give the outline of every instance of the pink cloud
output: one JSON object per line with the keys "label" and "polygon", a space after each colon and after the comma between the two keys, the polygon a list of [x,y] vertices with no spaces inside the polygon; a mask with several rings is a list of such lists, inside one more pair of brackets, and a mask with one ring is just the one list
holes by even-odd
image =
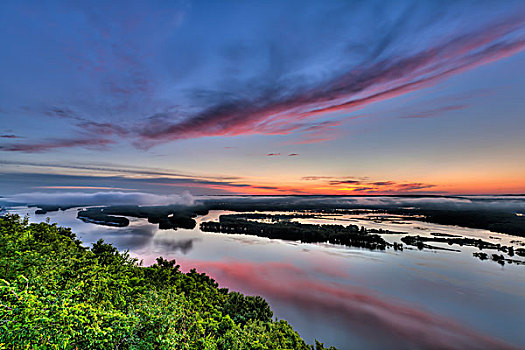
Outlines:
{"label": "pink cloud", "polygon": [[209,136],[232,136],[244,134],[276,134],[303,133],[301,141],[293,141],[293,143],[310,143],[332,140],[335,135],[309,135],[311,124],[328,113],[341,112],[353,112],[370,104],[395,97],[433,85],[451,76],[514,54],[525,48],[525,39],[509,37],[524,28],[522,19],[518,16],[494,24],[489,27],[463,34],[406,57],[392,57],[368,66],[355,67],[341,75],[319,84],[312,88],[282,91],[274,95],[258,97],[255,91],[253,97],[215,105],[195,114],[182,118],[176,114],[165,119],[161,127],[146,123],[140,126],[138,133],[143,142],[151,144],[181,139]]}
{"label": "pink cloud", "polygon": [[444,106],[436,108],[424,110],[417,112],[410,112],[403,114],[400,115],[400,118],[413,119],[425,118],[429,118],[434,117],[444,112],[459,110],[461,110],[467,108],[467,106],[465,105],[450,105],[448,106]]}

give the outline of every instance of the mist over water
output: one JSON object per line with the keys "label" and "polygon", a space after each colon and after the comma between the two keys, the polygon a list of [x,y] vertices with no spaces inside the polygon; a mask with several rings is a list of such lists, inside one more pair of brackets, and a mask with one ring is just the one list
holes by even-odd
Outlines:
{"label": "mist over water", "polygon": [[187,191],[181,194],[167,195],[147,193],[138,191],[128,192],[114,190],[87,193],[79,191],[55,192],[35,192],[19,193],[0,198],[0,203],[20,203],[36,205],[75,206],[130,205],[166,205],[175,204],[188,206],[207,201],[221,199],[226,202],[242,204],[260,203],[281,205],[298,206],[304,205],[335,206],[342,208],[375,207],[387,208],[416,207],[424,209],[461,209],[465,210],[488,209],[497,209],[515,211],[525,210],[525,196],[521,195],[503,196],[432,196],[417,195],[409,196],[381,196],[375,195],[365,196],[262,196],[208,196],[204,195],[196,196]]}
{"label": "mist over water", "polygon": [[189,205],[194,205],[194,198],[188,191],[180,195],[163,195],[137,192],[106,191],[102,192],[87,193],[83,192],[38,192],[20,193],[11,195],[2,199],[9,203],[18,202],[32,204],[38,204],[62,206],[89,206],[112,205],[168,205],[172,204]]}
{"label": "mist over water", "polygon": [[[370,349],[401,349],[414,348],[437,349],[516,349],[525,347],[525,335],[521,326],[525,323],[525,267],[512,264],[501,266],[492,261],[481,261],[471,256],[478,248],[453,246],[461,252],[414,249],[375,251],[324,244],[306,244],[251,236],[201,232],[197,227],[193,230],[160,230],[145,219],[130,218],[130,226],[121,228],[101,226],[76,220],[77,208],[35,215],[35,208],[19,207],[8,210],[22,215],[29,214],[32,222],[44,221],[46,217],[62,226],[70,226],[87,246],[101,238],[122,250],[127,250],[146,265],[152,264],[158,256],[176,260],[185,271],[195,268],[212,276],[221,286],[253,295],[260,295],[269,301],[276,317],[286,319],[310,343],[315,338],[341,349],[365,348]],[[426,223],[406,218],[371,220],[365,214],[332,216],[328,215],[299,220],[304,223],[359,225],[424,236],[433,233],[453,234],[506,244],[512,240],[525,243],[525,239],[487,231]],[[407,205],[443,205],[456,201],[460,206],[473,199],[408,199],[384,198],[358,198],[364,205],[372,200]],[[211,211],[208,215],[196,218],[197,222],[216,220],[228,211]],[[342,203],[356,198],[329,198],[312,200],[336,200]],[[498,199],[487,199],[508,206],[513,200],[518,208],[522,204],[513,199],[507,204]],[[402,235],[383,235],[386,240],[395,241]],[[298,196],[289,201],[301,201],[306,199]],[[252,198],[239,198],[246,202]]]}

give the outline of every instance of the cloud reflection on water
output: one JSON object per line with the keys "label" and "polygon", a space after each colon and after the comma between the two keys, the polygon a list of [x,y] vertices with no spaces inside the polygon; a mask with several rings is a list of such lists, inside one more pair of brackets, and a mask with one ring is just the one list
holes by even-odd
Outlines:
{"label": "cloud reflection on water", "polygon": [[154,240],[154,247],[157,249],[161,249],[170,251],[175,252],[179,251],[185,255],[193,249],[194,242],[200,241],[202,240],[198,238],[186,239],[175,240],[163,238]]}
{"label": "cloud reflection on water", "polygon": [[[358,333],[361,337],[365,334],[371,348],[405,349],[410,348],[439,349],[518,349],[513,346],[498,339],[480,333],[454,320],[426,311],[420,306],[414,305],[391,298],[366,288],[319,280],[313,276],[313,271],[304,269],[289,263],[273,262],[257,263],[245,261],[208,261],[182,260],[178,262],[185,268],[196,267],[220,281],[221,285],[250,294],[260,294],[272,302],[284,303],[305,311],[305,316],[315,314],[330,314],[334,317],[343,321],[349,333]],[[323,273],[329,273],[336,277],[342,277],[346,272],[321,268]]]}

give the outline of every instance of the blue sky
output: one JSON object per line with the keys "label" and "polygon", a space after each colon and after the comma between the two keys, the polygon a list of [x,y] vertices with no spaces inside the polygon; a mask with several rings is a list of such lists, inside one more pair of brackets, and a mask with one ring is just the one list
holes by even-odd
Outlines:
{"label": "blue sky", "polygon": [[2,163],[1,192],[107,188],[177,192],[188,190],[197,193],[324,193],[337,194],[392,193],[525,193],[525,162],[521,161],[525,147],[524,87],[525,5],[519,1],[389,1],[312,1],[219,2],[161,1],[3,1],[0,5],[0,73],[0,159]]}

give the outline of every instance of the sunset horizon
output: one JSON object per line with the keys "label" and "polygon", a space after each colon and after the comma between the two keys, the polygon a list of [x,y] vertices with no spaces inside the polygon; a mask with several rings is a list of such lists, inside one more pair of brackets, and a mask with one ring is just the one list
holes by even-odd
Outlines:
{"label": "sunset horizon", "polygon": [[139,2],[124,8],[115,3],[98,4],[49,2],[47,8],[29,0],[23,3],[5,2],[2,6],[4,54],[0,60],[3,78],[0,97],[2,186],[11,187],[10,177],[29,190],[60,190],[62,175],[70,186],[148,190],[136,178],[172,193],[188,190],[201,194],[237,193],[242,194],[505,194],[525,193],[525,163],[519,161],[523,156],[525,127],[522,71],[525,45],[523,15],[525,8],[518,0],[501,7],[489,2],[480,7],[462,3],[445,5],[400,3],[385,4],[377,16],[373,5],[346,3],[321,4],[314,2],[296,8],[293,1],[279,6],[254,2],[247,6],[154,2],[148,4]]}

